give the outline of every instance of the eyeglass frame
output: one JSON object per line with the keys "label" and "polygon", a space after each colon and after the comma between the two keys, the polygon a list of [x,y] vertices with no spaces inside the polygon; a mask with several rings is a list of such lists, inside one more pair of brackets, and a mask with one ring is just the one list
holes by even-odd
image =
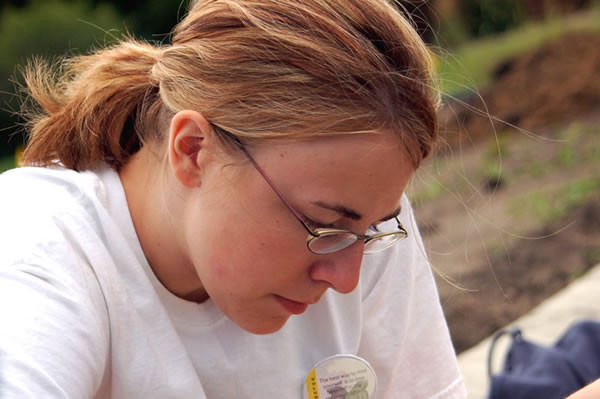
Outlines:
{"label": "eyeglass frame", "polygon": [[[288,201],[266,174],[247,150],[241,141],[230,133],[226,132],[248,159],[254,167],[293,215],[300,223],[309,234],[306,244],[309,251],[316,254],[323,254],[334,253],[350,247],[358,241],[364,241],[365,249],[364,254],[376,253],[386,249],[399,241],[406,239],[408,237],[408,233],[397,216],[394,217],[397,223],[398,231],[384,232],[372,235],[364,234],[358,234],[349,230],[341,229],[319,228],[315,230],[311,229],[303,219],[303,218]],[[327,234],[339,234],[351,234],[355,236],[356,240],[344,247],[328,252],[315,252],[310,245],[311,241]],[[370,241],[384,237],[399,234],[402,236],[389,245],[374,251],[368,251],[366,245]],[[219,130],[224,131],[220,127]]]}

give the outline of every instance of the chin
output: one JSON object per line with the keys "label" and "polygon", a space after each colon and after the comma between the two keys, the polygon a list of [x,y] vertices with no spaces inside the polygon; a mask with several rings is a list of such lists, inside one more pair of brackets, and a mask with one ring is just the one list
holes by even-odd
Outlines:
{"label": "chin", "polygon": [[289,316],[285,317],[279,317],[260,321],[256,320],[250,320],[238,323],[234,320],[235,323],[241,328],[253,334],[260,335],[265,335],[274,333],[280,330],[285,324],[289,318]]}

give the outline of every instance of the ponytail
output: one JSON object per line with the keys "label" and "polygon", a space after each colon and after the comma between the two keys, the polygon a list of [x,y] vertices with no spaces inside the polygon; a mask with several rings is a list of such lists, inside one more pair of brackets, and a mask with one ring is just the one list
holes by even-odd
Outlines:
{"label": "ponytail", "polygon": [[[163,50],[148,44],[128,40],[114,47],[105,49],[89,55],[80,56],[66,61],[58,69],[41,60],[32,61],[24,70],[25,81],[31,98],[39,105],[39,112],[29,111],[29,142],[22,159],[22,164],[46,166],[59,162],[68,168],[80,171],[91,168],[104,161],[117,170],[131,157],[151,134],[158,134],[155,124],[149,123],[148,119],[156,119],[161,108],[158,93],[158,84],[151,79],[151,70]],[[154,129],[139,128],[142,122],[146,126],[154,126]]]}

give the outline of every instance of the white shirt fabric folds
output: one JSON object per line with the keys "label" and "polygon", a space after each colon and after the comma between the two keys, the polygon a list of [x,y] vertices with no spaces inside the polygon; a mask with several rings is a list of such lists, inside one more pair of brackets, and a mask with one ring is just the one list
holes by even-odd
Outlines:
{"label": "white shirt fabric folds", "polygon": [[310,307],[303,315],[293,316],[281,330],[271,335],[253,335],[237,327],[209,300],[201,304],[185,301],[168,292],[153,274],[138,241],[118,174],[109,167],[80,173],[60,168],[26,168],[11,170],[0,176],[0,398],[67,398],[160,399],[302,398],[303,384],[310,369],[321,360],[335,354],[353,354],[365,358],[378,374],[377,398],[466,398],[465,392],[431,272],[407,199],[403,198],[402,220],[410,237],[384,252],[365,256],[358,288],[347,296],[329,290],[318,304]]}

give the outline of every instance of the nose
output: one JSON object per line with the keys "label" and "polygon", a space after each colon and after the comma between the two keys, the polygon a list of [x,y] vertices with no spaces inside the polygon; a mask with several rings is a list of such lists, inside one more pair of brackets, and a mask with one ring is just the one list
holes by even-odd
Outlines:
{"label": "nose", "polygon": [[315,262],[311,265],[310,272],[310,277],[315,281],[320,281],[325,282],[332,288],[340,293],[345,294],[352,292],[356,287],[359,281],[360,275],[361,264],[364,253],[364,245],[363,241],[358,241],[349,247],[334,253],[323,255],[317,255]]}

